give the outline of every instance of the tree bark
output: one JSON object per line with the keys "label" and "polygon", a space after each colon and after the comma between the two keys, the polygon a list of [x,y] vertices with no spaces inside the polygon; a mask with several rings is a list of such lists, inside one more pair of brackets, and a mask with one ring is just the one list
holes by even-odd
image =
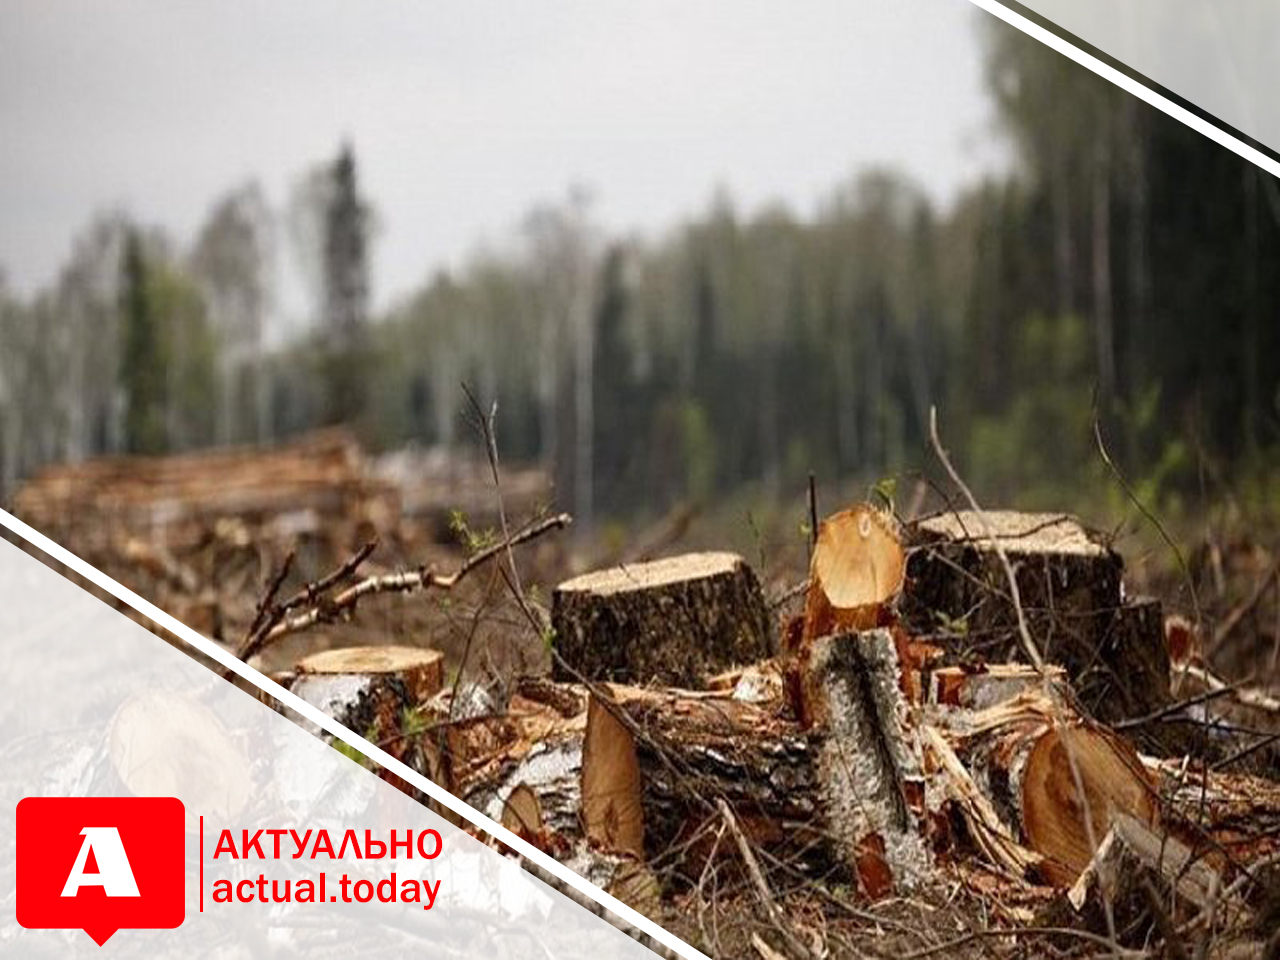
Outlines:
{"label": "tree bark", "polygon": [[[1121,587],[1122,561],[1118,555],[1069,516],[990,511],[984,515],[1015,570],[1023,610],[1030,631],[1046,661],[1062,665],[1087,709],[1108,722],[1147,713],[1169,703],[1168,660],[1159,605],[1151,600],[1125,601]],[[941,645],[951,663],[982,664],[1026,659],[1019,639],[1016,613],[1003,566],[977,515],[968,511],[941,515],[913,524],[908,531],[907,581],[900,608],[910,633]]]}
{"label": "tree bark", "polygon": [[552,622],[557,650],[565,664],[555,666],[557,679],[571,679],[576,672],[588,680],[633,683],[657,682],[685,688],[699,688],[714,674],[768,657],[772,651],[769,620],[757,578],[741,557],[727,553],[686,554],[648,563],[622,566],[590,573],[561,584],[553,595]]}

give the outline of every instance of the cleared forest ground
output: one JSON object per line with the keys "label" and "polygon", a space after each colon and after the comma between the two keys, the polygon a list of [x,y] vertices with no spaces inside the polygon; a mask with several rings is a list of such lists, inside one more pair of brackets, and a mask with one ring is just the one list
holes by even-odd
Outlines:
{"label": "cleared forest ground", "polygon": [[[1265,525],[1227,529],[1164,555],[1082,526],[1069,515],[975,511],[921,497],[902,509],[857,504],[813,525],[806,507],[740,523],[717,544],[725,519],[684,508],[637,532],[581,543],[538,470],[493,471],[483,461],[440,463],[410,453],[374,462],[345,434],[328,432],[276,450],[232,450],[164,459],[102,461],[43,471],[18,492],[12,508],[22,519],[382,744],[427,775],[713,956],[1242,956],[1276,952],[1280,912],[1280,539]],[[331,676],[363,678],[359,689],[333,697]]]}

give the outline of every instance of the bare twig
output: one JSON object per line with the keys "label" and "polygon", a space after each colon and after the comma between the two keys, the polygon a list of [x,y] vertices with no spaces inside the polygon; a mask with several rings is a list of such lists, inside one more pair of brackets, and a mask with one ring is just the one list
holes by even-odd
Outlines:
{"label": "bare twig", "polygon": [[1236,691],[1241,684],[1236,683],[1208,690],[1186,699],[1175,702],[1143,716],[1118,721],[1112,724],[1112,728],[1117,731],[1122,731],[1156,722],[1183,710],[1230,694]]}
{"label": "bare twig", "polygon": [[1015,572],[1006,552],[968,486],[964,482],[954,467],[941,443],[938,432],[936,407],[930,407],[930,438],[936,454],[953,482],[960,490],[976,515],[985,537],[995,550],[1006,575],[1016,615],[1019,636],[1028,658],[1037,671],[1043,674],[1045,666],[1043,658],[1031,635],[1026,620]]}
{"label": "bare twig", "polygon": [[307,629],[319,623],[332,621],[352,613],[361,599],[376,593],[410,593],[428,589],[451,590],[466,578],[473,570],[505,552],[509,556],[514,547],[535,539],[549,532],[569,526],[573,520],[569,514],[561,513],[536,521],[497,543],[472,555],[453,574],[440,574],[431,568],[425,567],[366,578],[331,597],[322,597],[319,602],[300,613],[280,620],[264,633],[256,647],[247,653],[252,656],[284,636]]}
{"label": "bare twig", "polygon": [[1280,732],[1270,734],[1251,745],[1235,752],[1214,764],[1211,768],[1214,772],[1219,771],[1240,761],[1279,741],[1280,741]]}
{"label": "bare twig", "polygon": [[295,549],[290,549],[269,584],[258,604],[253,621],[247,630],[241,644],[241,648],[247,645],[250,638],[254,636],[266,618],[273,606],[277,595],[289,573],[296,556]]}
{"label": "bare twig", "polygon": [[1280,864],[1280,853],[1275,853],[1252,864],[1248,871],[1243,872],[1197,915],[1178,928],[1178,934],[1184,934],[1202,924],[1210,921],[1218,903],[1228,903],[1235,897],[1250,883],[1259,884],[1258,873]]}
{"label": "bare twig", "polygon": [[800,960],[809,960],[812,956],[811,952],[790,929],[760,870],[759,864],[747,840],[727,803],[723,798],[718,798],[716,804],[720,815],[734,839],[756,892],[770,919],[784,941],[787,948],[792,955]]}
{"label": "bare twig", "polygon": [[341,565],[319,580],[309,583],[279,605],[272,604],[274,597],[288,572],[287,567],[292,564],[293,552],[264,598],[265,606],[236,652],[237,657],[246,662],[269,643],[268,635],[291,612],[306,603],[313,604],[334,588],[350,579],[377,547],[377,539],[367,542]]}

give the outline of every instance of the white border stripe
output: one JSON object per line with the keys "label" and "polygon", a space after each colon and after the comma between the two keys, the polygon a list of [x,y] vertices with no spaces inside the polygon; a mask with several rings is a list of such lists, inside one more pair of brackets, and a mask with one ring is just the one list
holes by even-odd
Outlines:
{"label": "white border stripe", "polygon": [[1280,163],[1260,151],[1107,64],[994,0],[969,0],[975,5],[1094,72],[1100,76],[1256,165],[1276,177],[1280,177]]}
{"label": "white border stripe", "polygon": [[364,755],[373,759],[426,793],[433,799],[514,849],[556,877],[677,953],[691,960],[711,960],[702,953],[477,810],[284,688],[216,644],[153,605],[6,511],[0,509],[0,524],[185,641]]}

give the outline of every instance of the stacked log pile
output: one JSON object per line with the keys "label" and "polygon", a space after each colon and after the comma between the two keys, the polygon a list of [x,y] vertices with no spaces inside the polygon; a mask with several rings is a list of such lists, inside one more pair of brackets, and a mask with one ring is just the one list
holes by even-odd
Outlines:
{"label": "stacked log pile", "polygon": [[396,531],[401,513],[396,488],[371,476],[363,453],[351,434],[337,429],[317,433],[276,448],[233,447],[164,457],[117,457],[47,467],[24,483],[12,499],[13,514],[203,634],[217,639],[236,635],[251,619],[259,586],[292,552],[294,573],[307,580],[319,575],[380,531]]}
{"label": "stacked log pile", "polygon": [[[950,875],[1030,892],[1070,908],[1082,923],[1142,913],[1150,922],[1124,928],[1131,939],[1159,922],[1191,923],[1204,910],[1230,910],[1250,863],[1280,848],[1280,784],[1143,756],[1115,725],[1179,706],[1171,701],[1169,655],[1158,605],[1125,597],[1119,556],[1068,518],[1002,514],[934,519],[902,531],[893,517],[864,504],[828,518],[817,533],[803,615],[774,632],[754,574],[739,556],[702,553],[600,571],[563,583],[552,600],[555,673],[522,680],[500,695],[464,684],[434,691],[371,683],[324,707],[345,723],[368,724],[369,704],[404,693],[398,709],[381,709],[377,735],[433,779],[632,903],[692,888],[713,861],[734,860],[745,843],[794,876],[843,882],[867,901],[927,887]],[[993,537],[1011,560],[1018,591],[1008,583]],[[1028,637],[1044,659],[1025,655]],[[1199,785],[1200,807],[1185,802]],[[304,665],[298,684],[314,683]],[[744,853],[742,870],[759,870]]]}

